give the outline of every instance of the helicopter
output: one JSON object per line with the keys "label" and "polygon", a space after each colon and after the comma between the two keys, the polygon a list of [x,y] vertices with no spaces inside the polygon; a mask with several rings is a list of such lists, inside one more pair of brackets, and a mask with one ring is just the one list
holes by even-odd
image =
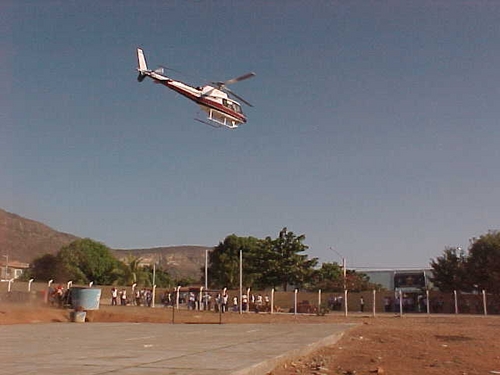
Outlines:
{"label": "helicopter", "polygon": [[226,87],[232,84],[254,77],[255,73],[251,72],[229,80],[220,82],[213,82],[209,85],[194,87],[164,75],[164,68],[161,67],[155,70],[149,70],[147,66],[145,55],[141,48],[137,48],[137,52],[138,66],[137,70],[139,73],[137,79],[140,83],[147,77],[151,78],[155,83],[162,84],[198,104],[203,111],[207,114],[206,120],[196,118],[196,120],[208,125],[215,127],[225,127],[230,129],[234,129],[247,122],[247,117],[243,112],[239,103],[231,98],[231,95],[252,108],[252,105]]}

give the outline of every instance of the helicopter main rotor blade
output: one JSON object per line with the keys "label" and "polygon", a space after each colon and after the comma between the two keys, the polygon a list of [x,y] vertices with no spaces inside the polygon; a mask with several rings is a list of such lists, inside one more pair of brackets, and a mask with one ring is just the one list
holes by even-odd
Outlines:
{"label": "helicopter main rotor blade", "polygon": [[234,83],[245,80],[254,76],[255,76],[255,74],[254,72],[250,72],[250,73],[245,74],[236,78],[231,79],[224,82],[223,81],[223,85],[233,84]]}
{"label": "helicopter main rotor blade", "polygon": [[255,76],[255,73],[251,72],[240,76],[226,81],[222,81],[212,82],[212,84],[216,85],[218,88],[223,89],[227,86],[225,85],[233,84],[252,77]]}
{"label": "helicopter main rotor blade", "polygon": [[234,93],[234,92],[227,88],[225,88],[225,92],[226,90],[228,93],[236,98],[247,105],[251,107],[253,107],[254,106],[247,101],[241,97]]}
{"label": "helicopter main rotor blade", "polygon": [[254,72],[250,72],[243,75],[223,82],[221,81],[216,82],[212,82],[212,84],[220,90],[225,91],[232,96],[236,98],[247,105],[251,107],[253,107],[253,105],[248,102],[244,99],[236,94],[228,88],[225,86],[227,85],[239,82],[253,77],[256,75]]}

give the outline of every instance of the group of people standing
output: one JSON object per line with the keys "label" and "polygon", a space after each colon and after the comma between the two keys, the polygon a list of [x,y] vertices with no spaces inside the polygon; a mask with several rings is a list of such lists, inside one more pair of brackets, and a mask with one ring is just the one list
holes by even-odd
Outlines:
{"label": "group of people standing", "polygon": [[117,306],[118,304],[118,300],[120,301],[120,305],[124,306],[127,305],[127,294],[126,289],[121,289],[119,292],[117,288],[113,287],[111,290],[111,305],[113,306]]}
{"label": "group of people standing", "polygon": [[[143,305],[146,306],[151,307],[153,298],[152,291],[148,289],[144,288],[140,290],[138,289],[132,292],[135,294],[133,295],[132,304],[139,306]],[[128,298],[126,289],[122,288],[121,291],[114,287],[111,290],[111,306],[118,306],[118,300],[120,301],[120,305],[123,306],[129,305],[131,302]]]}
{"label": "group of people standing", "polygon": [[[179,303],[186,304],[189,310],[205,310],[225,313],[229,311],[240,312],[240,305],[239,296],[230,296],[225,290],[221,292],[214,292],[206,291],[202,293],[191,290],[188,292],[183,292],[178,295]],[[119,289],[114,286],[111,290],[111,305],[115,306],[119,305],[124,306],[128,305],[145,306],[152,307],[153,294],[151,290],[145,288],[132,290],[133,295],[131,299],[128,298],[127,292],[125,288]],[[241,310],[244,312],[254,311],[255,312],[269,312],[271,308],[270,296],[260,294],[243,294],[241,297]],[[167,290],[161,296],[161,303],[165,306],[172,306],[176,304],[176,292],[171,292]]]}
{"label": "group of people standing", "polygon": [[[257,295],[251,294],[248,297],[246,294],[242,294],[241,303],[241,310],[245,312],[252,310],[255,312],[259,312],[264,311],[269,312],[271,307],[270,303],[270,299],[268,295],[263,296],[260,294]],[[234,295],[233,300],[233,311],[238,312],[239,310],[239,304],[238,297]]]}
{"label": "group of people standing", "polygon": [[[226,291],[218,292],[205,292],[201,293],[192,290],[187,293],[184,292],[179,295],[179,303],[186,303],[188,310],[211,310],[224,313],[230,311],[238,312],[240,309],[239,296],[230,296]],[[270,311],[270,299],[268,295],[262,296],[261,294],[255,295],[251,293],[249,297],[247,294],[243,294],[241,298],[241,308],[243,312],[253,311],[257,312],[262,311]],[[162,303],[166,306],[174,305],[176,298],[175,293],[171,293],[167,291],[162,296]]]}

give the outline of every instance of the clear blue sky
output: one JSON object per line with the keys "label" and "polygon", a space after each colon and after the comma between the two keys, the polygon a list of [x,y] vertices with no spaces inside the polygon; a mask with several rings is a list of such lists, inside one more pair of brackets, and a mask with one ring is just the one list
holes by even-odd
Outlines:
{"label": "clear blue sky", "polygon": [[[65,232],[98,240],[114,248],[139,248],[187,244],[214,246],[232,233],[242,236],[276,237],[283,226],[306,237],[309,255],[324,261],[341,261],[331,247],[344,256],[351,267],[425,267],[448,246],[468,247],[468,239],[500,227],[500,4],[496,1],[358,1],[143,1],[65,2],[3,1],[0,6],[1,89],[0,110],[0,207]],[[211,80],[224,80],[253,70],[258,76],[231,87],[255,106],[245,109],[249,122],[235,131],[214,129],[197,122],[198,108],[186,99],[148,80],[137,83],[135,48],[143,47],[150,66],[165,65],[183,72],[171,75],[196,86]]]}

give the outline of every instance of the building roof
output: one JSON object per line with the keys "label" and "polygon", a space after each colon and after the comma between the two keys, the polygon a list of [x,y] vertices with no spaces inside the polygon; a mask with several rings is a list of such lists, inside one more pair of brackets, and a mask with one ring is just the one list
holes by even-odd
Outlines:
{"label": "building roof", "polygon": [[29,267],[29,263],[20,262],[16,260],[9,260],[8,263],[5,259],[1,261],[0,262],[0,267],[4,267],[8,266],[9,268],[22,269],[28,269]]}

